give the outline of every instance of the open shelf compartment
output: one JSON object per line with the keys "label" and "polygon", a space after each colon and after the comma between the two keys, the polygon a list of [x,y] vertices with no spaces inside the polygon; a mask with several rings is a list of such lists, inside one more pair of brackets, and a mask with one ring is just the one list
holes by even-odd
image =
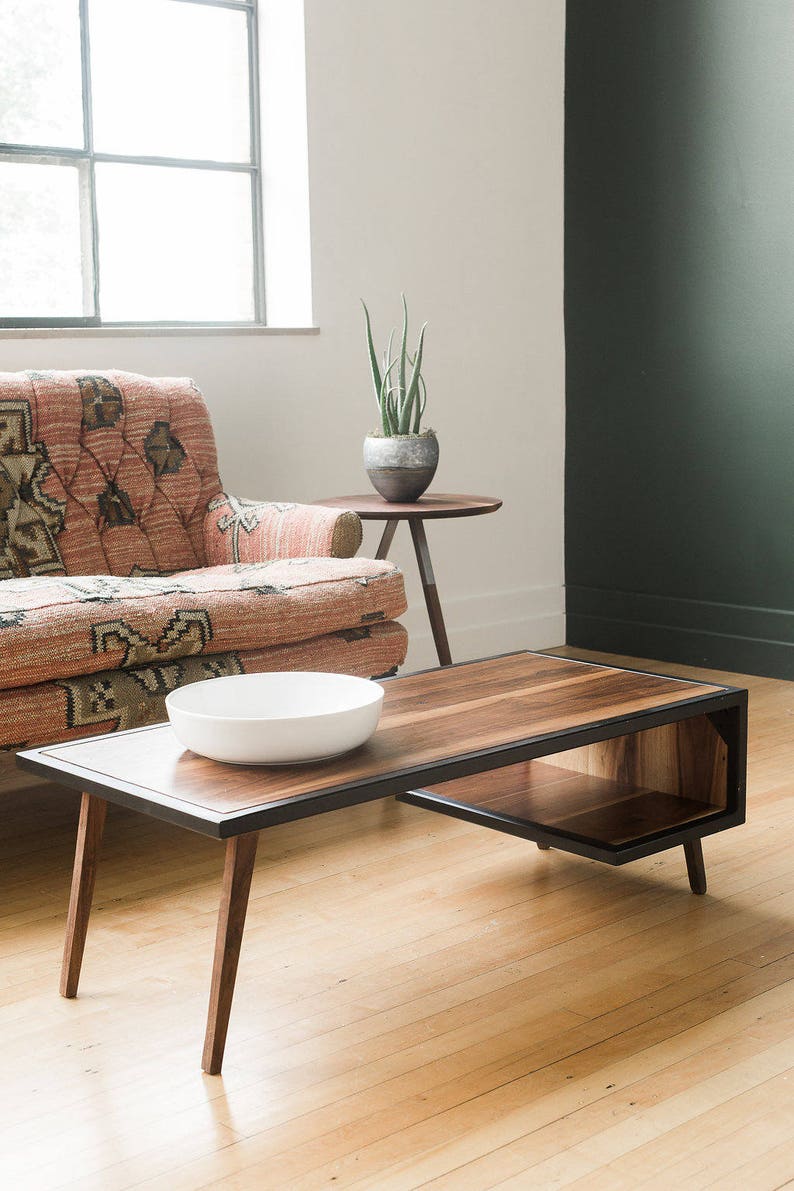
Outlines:
{"label": "open shelf compartment", "polygon": [[430,790],[417,790],[401,796],[401,801],[614,864],[618,864],[713,831],[736,821],[736,808],[730,795],[729,751],[718,716],[702,715],[445,783]]}

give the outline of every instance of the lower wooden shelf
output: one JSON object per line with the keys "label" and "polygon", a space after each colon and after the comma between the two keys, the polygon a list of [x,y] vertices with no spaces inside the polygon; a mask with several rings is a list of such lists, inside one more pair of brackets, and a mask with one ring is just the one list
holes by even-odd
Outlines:
{"label": "lower wooden shelf", "polygon": [[726,809],[709,802],[599,776],[589,775],[543,761],[532,761],[445,783],[431,790],[417,790],[400,796],[401,801],[589,856],[614,864],[635,858],[639,853],[661,850],[649,845],[660,840],[663,848],[666,836],[700,826],[708,830],[686,832],[691,836],[708,833],[709,824],[726,818]]}

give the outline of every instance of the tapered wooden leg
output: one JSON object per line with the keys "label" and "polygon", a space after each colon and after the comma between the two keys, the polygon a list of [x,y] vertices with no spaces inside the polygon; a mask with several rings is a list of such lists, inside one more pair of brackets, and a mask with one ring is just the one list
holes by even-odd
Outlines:
{"label": "tapered wooden leg", "polygon": [[537,842],[537,848],[540,850],[550,850],[550,845],[545,843]]}
{"label": "tapered wooden leg", "polygon": [[439,597],[436,584],[428,545],[423,523],[421,519],[412,517],[409,521],[429,618],[439,660],[442,666],[450,665],[452,661]]}
{"label": "tapered wooden leg", "polygon": [[75,998],[77,992],[94,889],[98,859],[107,811],[107,801],[85,792],[82,796],[79,821],[60,985],[61,995],[67,998]]}
{"label": "tapered wooden leg", "polygon": [[387,521],[379,544],[375,555],[376,559],[382,560],[386,559],[394,537],[398,524],[396,519]]}
{"label": "tapered wooden leg", "polygon": [[705,894],[707,890],[707,882],[701,840],[696,838],[683,844],[689,881],[692,892],[696,894]]}
{"label": "tapered wooden leg", "polygon": [[202,1069],[209,1074],[219,1074],[221,1070],[252,876],[258,840],[258,831],[232,838],[227,843],[221,902],[219,911],[209,1008],[202,1063]]}

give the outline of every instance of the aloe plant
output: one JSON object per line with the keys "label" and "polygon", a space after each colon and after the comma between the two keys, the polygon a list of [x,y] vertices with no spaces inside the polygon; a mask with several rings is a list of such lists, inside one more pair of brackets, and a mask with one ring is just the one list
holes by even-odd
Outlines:
{"label": "aloe plant", "polygon": [[362,301],[365,314],[366,334],[372,382],[380,413],[382,435],[388,437],[420,433],[421,420],[425,410],[427,398],[426,386],[421,371],[426,323],[421,326],[415,353],[408,352],[408,314],[404,293],[401,297],[403,310],[403,320],[398,353],[392,358],[395,330],[391,331],[386,349],[379,364],[373,341],[370,316],[366,304]]}

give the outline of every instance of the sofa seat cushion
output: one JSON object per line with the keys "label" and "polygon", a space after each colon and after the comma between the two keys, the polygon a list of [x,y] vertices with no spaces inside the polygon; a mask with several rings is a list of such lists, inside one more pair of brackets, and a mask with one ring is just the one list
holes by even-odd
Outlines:
{"label": "sofa seat cushion", "polygon": [[324,634],[364,627],[401,615],[406,606],[401,572],[392,563],[365,559],[302,558],[204,568],[167,576],[36,576],[0,582],[0,690],[115,669],[131,669],[186,657],[264,648],[316,638]]}
{"label": "sofa seat cushion", "polygon": [[407,634],[400,624],[389,621],[340,631],[296,643],[182,659],[125,670],[111,670],[12,689],[0,690],[0,750],[13,750],[160,722],[166,719],[165,698],[170,691],[188,683],[222,676],[280,670],[321,670],[376,678],[395,671],[404,660],[407,648]]}

